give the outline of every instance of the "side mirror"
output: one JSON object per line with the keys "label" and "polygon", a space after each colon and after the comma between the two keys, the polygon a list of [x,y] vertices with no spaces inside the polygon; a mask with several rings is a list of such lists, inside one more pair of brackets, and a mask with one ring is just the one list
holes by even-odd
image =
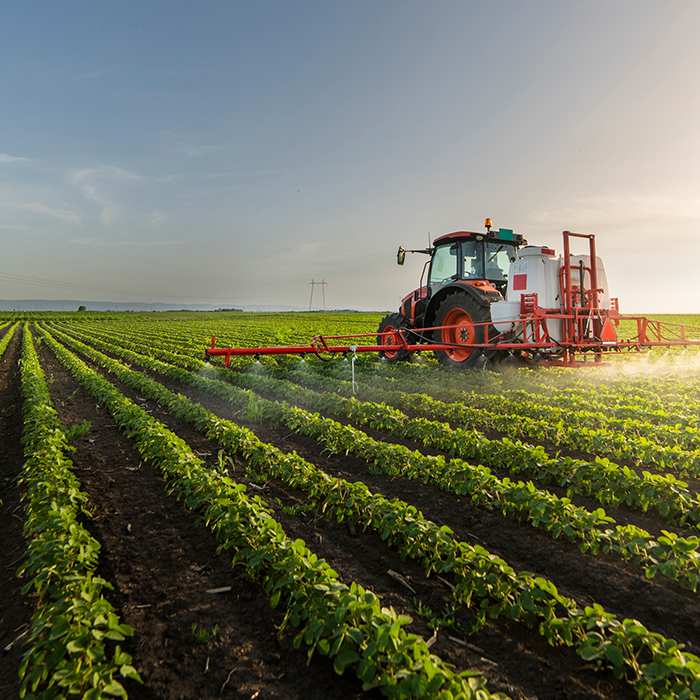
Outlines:
{"label": "side mirror", "polygon": [[406,250],[404,246],[400,246],[397,253],[397,264],[399,265],[403,265],[405,261],[406,254]]}

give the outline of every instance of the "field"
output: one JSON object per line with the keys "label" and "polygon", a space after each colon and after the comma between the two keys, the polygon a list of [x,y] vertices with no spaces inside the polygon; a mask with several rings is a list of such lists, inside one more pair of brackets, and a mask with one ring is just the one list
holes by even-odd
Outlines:
{"label": "field", "polygon": [[[25,697],[126,697],[134,699],[291,698],[314,700],[388,697],[562,699],[700,697],[700,360],[695,352],[657,350],[649,356],[621,358],[607,366],[571,371],[510,366],[467,372],[443,368],[426,352],[413,364],[395,365],[370,355],[332,360],[262,357],[204,364],[204,351],[215,333],[219,347],[306,343],[316,334],[372,333],[381,317],[375,314],[76,313],[0,317],[1,492],[0,700]],[[667,320],[700,325],[699,317]]]}

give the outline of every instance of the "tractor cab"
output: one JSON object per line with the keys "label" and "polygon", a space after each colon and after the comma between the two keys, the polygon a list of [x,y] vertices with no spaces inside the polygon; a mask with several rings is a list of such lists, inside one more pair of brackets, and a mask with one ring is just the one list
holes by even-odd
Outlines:
{"label": "tractor cab", "polygon": [[398,248],[397,263],[403,265],[407,252],[427,254],[430,258],[424,266],[419,287],[403,299],[398,313],[390,313],[380,322],[377,339],[379,345],[387,346],[380,354],[389,361],[409,360],[411,353],[407,348],[396,348],[397,336],[393,333],[400,330],[413,331],[412,337],[420,342],[433,342],[447,346],[435,351],[436,357],[444,366],[473,367],[482,353],[475,347],[485,342],[485,328],[491,320],[490,309],[492,303],[503,300],[508,287],[508,277],[511,264],[517,260],[519,247],[527,244],[523,236],[508,229],[492,230],[491,219],[485,219],[485,233],[461,231],[443,235],[433,241],[432,248],[408,251],[403,247]]}
{"label": "tractor cab", "polygon": [[458,281],[467,283],[484,282],[488,284],[479,285],[483,290],[496,291],[503,294],[507,288],[509,264],[517,258],[518,247],[523,241],[522,236],[509,231],[500,230],[496,232],[489,232],[485,235],[471,232],[457,232],[445,235],[435,240],[430,263],[429,282],[430,297],[444,286]]}
{"label": "tractor cab", "polygon": [[510,264],[517,259],[519,247],[527,243],[523,237],[509,229],[492,230],[491,221],[486,219],[486,233],[462,231],[446,234],[435,239],[431,248],[407,251],[401,247],[397,259],[399,264],[403,264],[406,252],[428,254],[430,258],[423,270],[420,287],[403,299],[401,305],[401,312],[410,326],[427,327],[433,325],[441,302],[448,296],[455,293],[461,293],[473,298],[476,304],[487,307],[494,301],[502,300],[507,290]]}

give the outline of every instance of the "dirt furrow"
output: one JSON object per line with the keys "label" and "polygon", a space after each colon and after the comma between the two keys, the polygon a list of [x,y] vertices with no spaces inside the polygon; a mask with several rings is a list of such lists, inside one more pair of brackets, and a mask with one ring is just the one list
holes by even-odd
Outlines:
{"label": "dirt furrow", "polygon": [[[469,640],[479,651],[467,648],[448,639],[450,632],[441,633],[432,651],[459,667],[479,668],[489,680],[490,690],[501,690],[516,698],[552,698],[635,697],[631,689],[612,680],[611,676],[580,668],[583,662],[569,649],[552,649],[535,631],[505,620],[500,620],[495,624],[489,624]],[[376,536],[360,533],[350,534],[346,526],[323,519],[308,520],[287,515],[281,507],[304,503],[304,497],[280,483],[269,481],[262,495],[276,511],[277,516],[289,534],[306,540],[314,552],[325,558],[344,577],[355,580],[383,595],[385,604],[391,604],[399,611],[412,612],[414,596],[386,574],[388,568],[400,571],[416,590],[416,598],[429,605],[437,612],[445,595],[445,586],[432,579],[426,579],[415,562],[403,562]],[[306,458],[331,472],[353,480],[361,477],[367,483],[371,479],[378,488],[370,487],[391,497],[406,497],[405,486],[420,499],[425,491],[418,484],[369,475],[365,462],[340,456],[318,459],[322,448],[314,441],[289,435],[289,431],[257,428],[262,439],[289,451],[296,449]],[[199,452],[211,454],[210,460],[216,461],[217,447],[206,441],[188,424],[171,416],[120,383],[114,382],[124,394],[144,405]],[[234,418],[235,408],[210,396],[158,377],[168,387],[196,399],[219,416]],[[463,508],[466,503],[430,489],[435,499],[434,509],[443,515],[435,519],[440,522],[461,521]],[[414,631],[430,636],[424,622],[414,615]],[[234,466],[234,476],[241,477],[245,467],[238,461]],[[520,525],[512,527],[515,537],[523,537]],[[481,540],[466,533],[465,539],[472,542]],[[469,620],[466,614],[460,622],[467,624]],[[422,508],[413,498],[408,501]],[[505,522],[496,517],[499,527]]]}
{"label": "dirt furrow", "polygon": [[[131,442],[119,432],[109,414],[92,399],[43,347],[39,354],[60,419],[69,425],[89,420],[93,426],[87,436],[76,441],[76,451],[72,456],[75,472],[94,507],[93,517],[84,524],[101,544],[100,573],[116,587],[109,598],[124,622],[134,627],[134,636],[122,646],[131,654],[145,684],[128,683],[129,698],[174,699],[178,698],[263,697],[326,699],[330,697],[345,699],[364,697],[359,682],[349,674],[339,677],[322,657],[315,657],[307,669],[305,652],[293,648],[290,634],[278,635],[282,614],[270,608],[267,598],[255,584],[248,580],[240,569],[232,569],[229,555],[216,553],[217,543],[207,530],[172,497],[165,494],[163,478],[140,459]],[[206,592],[230,586],[230,591],[219,593]],[[198,641],[197,630],[205,637]]]}
{"label": "dirt furrow", "polygon": [[[659,576],[652,580],[648,580],[641,569],[612,557],[582,555],[576,546],[561,540],[554,540],[547,534],[530,526],[520,524],[472,505],[468,499],[452,496],[432,487],[404,479],[372,474],[366,461],[349,456],[327,455],[317,441],[292,433],[286,428],[250,426],[261,439],[287,451],[295,450],[303,457],[329,473],[352,481],[360,480],[372,490],[391,498],[400,498],[419,508],[427,518],[453,529],[457,538],[485,546],[489,551],[502,557],[517,570],[531,571],[551,579],[563,594],[573,597],[582,604],[599,603],[622,618],[635,618],[655,631],[689,645],[700,638],[700,597]],[[156,377],[168,388],[182,393],[214,413],[231,419],[237,411],[231,404],[163,377]]]}
{"label": "dirt furrow", "polygon": [[15,574],[26,551],[26,543],[22,535],[24,516],[21,500],[21,489],[15,484],[24,462],[23,452],[21,444],[22,423],[19,368],[18,363],[21,353],[21,329],[18,328],[0,361],[0,502],[0,590],[2,594],[0,598],[0,700],[13,700],[19,696],[20,685],[18,671],[24,651],[22,645],[29,627],[34,609],[34,601],[31,595],[22,595],[21,590],[23,583]]}

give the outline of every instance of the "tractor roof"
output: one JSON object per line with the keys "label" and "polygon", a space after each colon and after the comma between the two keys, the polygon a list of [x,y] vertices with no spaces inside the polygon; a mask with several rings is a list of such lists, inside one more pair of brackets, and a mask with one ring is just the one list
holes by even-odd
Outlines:
{"label": "tractor roof", "polygon": [[434,239],[433,246],[443,244],[449,241],[465,239],[476,239],[481,240],[485,238],[491,241],[495,241],[512,243],[518,245],[522,245],[527,243],[521,234],[517,234],[509,229],[498,229],[485,232],[478,232],[460,231],[449,233]]}
{"label": "tractor roof", "polygon": [[484,236],[484,233],[480,233],[464,231],[460,231],[446,234],[434,239],[433,244],[435,246],[445,242],[449,240],[467,238],[472,238],[478,236]]}

